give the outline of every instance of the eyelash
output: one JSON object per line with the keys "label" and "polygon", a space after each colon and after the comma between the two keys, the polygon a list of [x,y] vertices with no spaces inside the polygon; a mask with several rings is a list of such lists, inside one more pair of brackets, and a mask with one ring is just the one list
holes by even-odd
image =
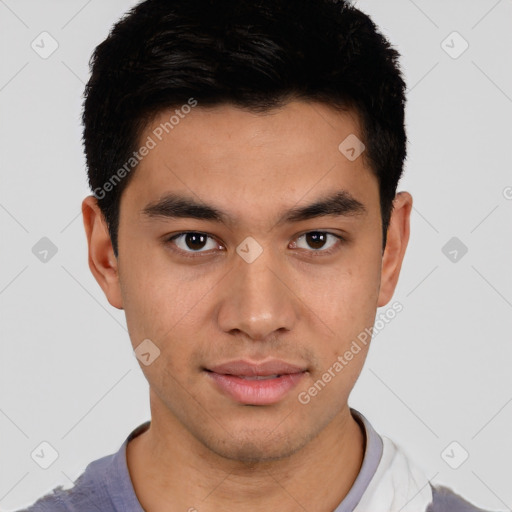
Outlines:
{"label": "eyelash", "polygon": [[[341,245],[347,241],[345,238],[340,235],[326,231],[314,230],[303,233],[296,238],[297,240],[309,234],[314,233],[330,235],[338,239],[339,242],[327,250],[317,249],[318,250],[310,249],[312,250],[302,249],[311,253],[311,257],[316,257],[316,255],[330,255],[339,250]],[[173,251],[185,257],[190,258],[202,257],[202,253],[207,255],[208,251],[187,251],[177,248],[172,248]],[[215,238],[203,232],[193,231],[186,231],[173,235],[165,240],[166,243],[171,245],[174,240],[182,236],[190,234],[204,235],[209,238],[215,240]]]}

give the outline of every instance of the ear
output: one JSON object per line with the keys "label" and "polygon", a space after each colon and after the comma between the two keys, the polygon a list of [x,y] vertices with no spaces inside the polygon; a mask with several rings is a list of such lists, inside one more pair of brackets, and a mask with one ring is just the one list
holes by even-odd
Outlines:
{"label": "ear", "polygon": [[391,299],[397,284],[403,259],[409,239],[410,231],[410,216],[413,201],[411,195],[407,192],[399,192],[395,197],[393,204],[393,209],[387,234],[387,241],[382,260],[380,290],[378,300],[378,308],[386,305]]}
{"label": "ear", "polygon": [[102,289],[111,305],[119,309],[123,309],[118,270],[118,262],[114,253],[106,221],[98,205],[97,200],[94,196],[87,196],[82,203],[82,211],[83,219],[88,245],[88,261],[89,267],[96,280]]}

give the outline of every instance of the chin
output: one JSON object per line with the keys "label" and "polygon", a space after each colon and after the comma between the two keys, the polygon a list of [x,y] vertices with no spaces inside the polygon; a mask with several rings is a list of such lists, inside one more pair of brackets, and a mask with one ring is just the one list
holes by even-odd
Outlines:
{"label": "chin", "polygon": [[293,437],[290,432],[286,433],[278,434],[274,432],[256,431],[255,430],[231,435],[226,435],[221,438],[209,439],[206,445],[209,449],[221,457],[230,460],[248,464],[252,464],[270,462],[288,458],[307,444],[308,439],[299,438],[296,433]]}

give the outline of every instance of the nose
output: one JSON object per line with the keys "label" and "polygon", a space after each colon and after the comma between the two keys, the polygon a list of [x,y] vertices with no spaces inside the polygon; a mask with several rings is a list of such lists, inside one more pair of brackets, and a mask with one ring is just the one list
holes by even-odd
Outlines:
{"label": "nose", "polygon": [[248,338],[255,341],[263,341],[275,336],[279,332],[287,331],[293,329],[299,317],[299,301],[296,294],[286,278],[286,270],[279,264],[278,257],[266,247],[257,259],[249,263],[237,255],[233,263],[234,267],[228,274],[223,293],[221,297],[218,312],[218,320],[219,328],[228,333],[238,335],[242,333]]}

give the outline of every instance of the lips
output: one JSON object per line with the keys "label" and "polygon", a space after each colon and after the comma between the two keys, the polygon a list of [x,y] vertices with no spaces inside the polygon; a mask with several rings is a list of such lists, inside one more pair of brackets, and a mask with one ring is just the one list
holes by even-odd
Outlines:
{"label": "lips", "polygon": [[208,375],[217,391],[237,402],[247,405],[269,405],[280,401],[297,385],[307,372],[306,368],[279,360],[274,359],[260,363],[255,363],[242,360],[232,361],[206,369]]}
{"label": "lips", "polygon": [[242,360],[238,360],[229,362],[209,368],[208,370],[218,374],[228,375],[232,375],[240,377],[261,377],[278,376],[299,373],[306,371],[306,368],[295,365],[276,359],[258,363]]}

